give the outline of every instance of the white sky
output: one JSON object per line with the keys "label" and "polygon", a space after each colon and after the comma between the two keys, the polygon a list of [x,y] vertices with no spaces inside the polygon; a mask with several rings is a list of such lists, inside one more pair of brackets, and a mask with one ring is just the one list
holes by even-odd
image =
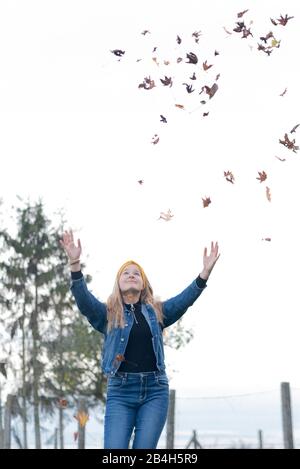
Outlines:
{"label": "white sky", "polygon": [[[6,204],[8,224],[10,204],[16,202],[16,194],[34,201],[41,196],[50,212],[64,206],[70,223],[81,237],[88,272],[94,277],[92,291],[103,301],[109,296],[118,266],[131,257],[143,265],[157,295],[164,299],[176,295],[195,278],[202,268],[203,247],[218,239],[221,255],[205,292],[185,317],[186,325],[193,328],[195,337],[191,344],[177,353],[168,353],[169,370],[178,370],[171,382],[176,389],[190,388],[258,391],[277,387],[281,381],[290,381],[293,386],[299,386],[299,299],[298,295],[299,237],[299,157],[277,141],[299,121],[299,59],[300,5],[293,0],[255,2],[233,1],[120,1],[2,1],[0,5],[0,122],[1,196]],[[220,73],[218,93],[210,100],[196,91],[189,96],[182,85],[196,71],[195,89],[214,84],[215,74]],[[222,26],[235,27],[236,13],[247,8],[244,22],[251,27],[254,38],[241,39],[240,34],[227,35]],[[257,50],[258,38],[272,30],[281,45],[269,56]],[[295,17],[285,26],[272,26],[270,19],[287,13]],[[197,53],[198,65],[176,64],[179,55],[185,60],[188,52]],[[137,88],[149,74],[156,82],[157,87],[150,91]],[[175,217],[169,222],[158,221],[159,213],[170,208]],[[161,86],[159,78],[173,76],[174,83],[171,89]],[[232,170],[236,180],[234,185],[224,180],[223,171]],[[127,51],[120,61],[109,51],[116,48]],[[268,176],[267,181],[260,184],[256,177],[264,169]],[[190,35],[200,29],[203,33],[197,45]],[[207,73],[201,69],[204,59],[214,66]],[[265,193],[266,184],[271,188],[272,202],[268,202]],[[202,199],[211,196],[211,206],[203,208]],[[154,133],[161,137],[157,145],[150,144]],[[159,123],[160,114],[167,116],[168,124]],[[159,66],[152,61],[154,45]],[[176,109],[175,103],[185,104],[186,110]],[[300,141],[300,127],[292,136]],[[180,47],[176,42],[177,33],[183,39]],[[200,99],[207,99],[207,105],[200,106]],[[163,66],[163,60],[171,60],[170,66]],[[287,158],[284,163],[274,155]],[[287,87],[285,97],[278,96]],[[141,35],[148,28],[152,34]],[[271,236],[271,242],[261,240]]]}

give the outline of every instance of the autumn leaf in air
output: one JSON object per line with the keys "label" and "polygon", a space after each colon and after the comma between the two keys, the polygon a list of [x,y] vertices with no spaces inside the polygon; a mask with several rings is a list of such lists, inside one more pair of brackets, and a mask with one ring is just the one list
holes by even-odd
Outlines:
{"label": "autumn leaf in air", "polygon": [[290,133],[294,133],[300,124],[298,124],[294,126],[290,132]]}
{"label": "autumn leaf in air", "polygon": [[189,94],[193,92],[194,91],[195,91],[192,86],[191,84],[184,83],[182,84],[186,86],[186,90]]}
{"label": "autumn leaf in air", "polygon": [[286,94],[287,90],[287,89],[286,87],[282,93],[281,92],[279,96],[284,96]]}
{"label": "autumn leaf in air", "polygon": [[188,59],[189,60],[185,63],[197,64],[198,63],[198,59],[196,55],[197,54],[195,54],[191,52],[189,53],[187,53],[186,56]]}
{"label": "autumn leaf in air", "polygon": [[66,399],[62,398],[58,400],[58,406],[63,409],[67,408],[68,404],[68,401]]}
{"label": "autumn leaf in air", "polygon": [[203,206],[204,208],[210,206],[208,205],[212,202],[211,201],[210,197],[204,197],[206,198],[202,198]]}
{"label": "autumn leaf in air", "polygon": [[177,35],[176,42],[179,44],[181,44],[182,41],[180,37],[178,36],[180,35]]}
{"label": "autumn leaf in air", "polygon": [[122,57],[125,53],[126,52],[119,49],[115,49],[110,51],[115,55],[119,57]]}
{"label": "autumn leaf in air", "polygon": [[267,185],[266,188],[266,196],[268,201],[271,202],[271,192],[269,187]]}
{"label": "autumn leaf in air", "polygon": [[177,58],[177,63],[183,62],[181,61],[184,60],[180,57]]}
{"label": "autumn leaf in air", "polygon": [[281,14],[280,17],[275,20],[271,18],[270,19],[273,24],[276,25],[281,24],[279,25],[285,26],[290,19],[294,18],[294,16],[290,16],[290,18],[287,14],[283,17]]}
{"label": "autumn leaf in air", "polygon": [[275,155],[275,158],[279,159],[277,160],[284,162],[282,161],[286,161],[286,159],[284,158],[279,157]]}
{"label": "autumn leaf in air", "polygon": [[208,94],[210,99],[212,98],[217,91],[218,90],[218,86],[215,82],[212,87],[210,87],[206,85],[202,87],[202,91],[204,91]]}
{"label": "autumn leaf in air", "polygon": [[219,53],[216,49],[214,52],[215,57],[216,56],[220,54]]}
{"label": "autumn leaf in air", "polygon": [[160,216],[158,220],[161,219],[165,220],[166,221],[170,221],[173,217],[174,215],[172,214],[170,209],[169,208],[167,212],[160,212]]}
{"label": "autumn leaf in air", "polygon": [[76,415],[74,415],[74,417],[78,422],[81,428],[85,427],[87,422],[89,419],[89,415],[84,411],[78,411]]}
{"label": "autumn leaf in air", "polygon": [[202,67],[203,65],[203,70],[206,71],[213,66],[212,64],[210,65],[207,64],[207,60],[206,59],[204,63],[203,61]]}
{"label": "autumn leaf in air", "polygon": [[188,78],[191,80],[196,80],[197,79],[196,76],[195,72],[192,73],[194,74],[190,77]]}
{"label": "autumn leaf in air", "polygon": [[296,146],[295,143],[295,139],[291,140],[289,138],[286,132],[283,139],[285,140],[279,139],[279,143],[282,144],[289,149],[296,153],[299,148],[299,146]]}
{"label": "autumn leaf in air", "polygon": [[235,180],[233,173],[230,171],[224,171],[224,176],[227,181],[233,184]]}
{"label": "autumn leaf in air", "polygon": [[152,80],[150,76],[149,77],[145,77],[143,82],[137,86],[139,87],[137,88],[143,88],[147,90],[149,90],[155,87],[156,86],[154,80]]}
{"label": "autumn leaf in air", "polygon": [[238,13],[237,12],[237,17],[240,18],[246,13],[250,10],[248,9],[242,11]]}
{"label": "autumn leaf in air", "polygon": [[203,115],[203,117],[205,117],[209,115],[209,112],[204,112]]}
{"label": "autumn leaf in air", "polygon": [[267,238],[262,238],[263,241],[267,241],[270,242],[271,240],[271,238],[269,237],[265,237]]}
{"label": "autumn leaf in air", "polygon": [[172,87],[173,81],[172,83],[172,78],[170,77],[165,76],[164,79],[160,79],[160,80],[164,86],[167,86]]}
{"label": "autumn leaf in air", "polygon": [[265,171],[260,172],[258,171],[259,176],[255,179],[257,179],[261,182],[265,181],[267,179],[267,175]]}
{"label": "autumn leaf in air", "polygon": [[142,180],[138,180],[137,182],[141,185],[142,185],[144,181]]}
{"label": "autumn leaf in air", "polygon": [[141,34],[145,36],[147,33],[150,34],[150,31],[148,30],[144,30],[144,32],[143,30]]}
{"label": "autumn leaf in air", "polygon": [[224,25],[223,28],[227,34],[231,35],[233,33],[231,32],[230,32]]}
{"label": "autumn leaf in air", "polygon": [[192,33],[192,37],[196,38],[195,39],[195,42],[198,43],[199,43],[199,38],[202,34],[201,31],[196,31]]}
{"label": "autumn leaf in air", "polygon": [[152,138],[152,142],[150,143],[154,144],[157,144],[159,141],[159,137],[156,133]]}
{"label": "autumn leaf in air", "polygon": [[160,122],[167,123],[167,120],[165,116],[161,115],[160,116]]}
{"label": "autumn leaf in air", "polygon": [[180,104],[175,104],[175,107],[182,109],[184,109],[184,105]]}
{"label": "autumn leaf in air", "polygon": [[73,435],[74,441],[76,442],[78,438],[79,434],[79,432],[74,432]]}

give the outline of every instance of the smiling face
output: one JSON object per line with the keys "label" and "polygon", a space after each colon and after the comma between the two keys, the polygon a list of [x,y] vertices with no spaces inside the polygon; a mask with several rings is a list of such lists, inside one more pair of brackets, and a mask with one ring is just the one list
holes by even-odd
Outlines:
{"label": "smiling face", "polygon": [[140,271],[138,267],[134,264],[130,264],[124,268],[121,273],[119,279],[119,286],[122,293],[127,293],[135,294],[140,293],[143,289],[144,285],[143,284],[143,279]]}

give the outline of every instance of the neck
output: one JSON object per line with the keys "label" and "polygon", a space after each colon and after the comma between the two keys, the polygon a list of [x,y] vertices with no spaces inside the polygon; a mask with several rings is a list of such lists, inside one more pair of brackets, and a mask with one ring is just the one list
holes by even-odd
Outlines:
{"label": "neck", "polygon": [[122,295],[124,303],[129,304],[133,304],[138,302],[140,298],[140,294],[127,293]]}

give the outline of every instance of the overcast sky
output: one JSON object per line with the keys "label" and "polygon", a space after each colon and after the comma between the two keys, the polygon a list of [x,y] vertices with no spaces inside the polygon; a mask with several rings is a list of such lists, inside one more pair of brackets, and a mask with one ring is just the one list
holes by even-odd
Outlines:
{"label": "overcast sky", "polygon": [[[42,196],[49,214],[61,207],[65,208],[69,223],[81,239],[86,270],[94,278],[91,289],[103,302],[110,294],[118,266],[131,257],[142,264],[157,294],[163,299],[176,295],[201,272],[203,248],[218,239],[221,255],[202,296],[185,316],[185,325],[193,329],[195,338],[184,350],[167,353],[169,371],[174,370],[172,383],[175,388],[198,388],[206,391],[243,389],[257,391],[276,388],[282,380],[299,387],[299,235],[299,156],[278,142],[286,132],[300,144],[300,127],[291,135],[290,131],[299,121],[299,56],[300,6],[294,1],[241,2],[237,1],[109,1],[2,1],[0,7],[0,127],[1,191],[8,217],[10,204],[16,203],[16,194],[33,201]],[[272,47],[270,57],[256,47],[271,30],[280,47]],[[254,35],[243,39],[240,33],[232,32],[238,20],[237,13],[248,8],[242,19]],[[271,24],[270,19],[282,15],[295,16],[284,26]],[[139,89],[138,85],[150,75],[157,86],[151,90]],[[219,89],[211,99],[200,88],[217,82]],[[157,218],[169,208],[174,216],[169,222]],[[187,64],[186,53],[197,54],[198,64]],[[236,179],[234,185],[224,179],[224,171],[231,171]],[[172,76],[174,86],[165,88],[159,80]],[[126,51],[120,59],[110,52],[114,48]],[[183,82],[191,83],[196,90],[188,95]],[[257,180],[259,170],[267,173],[266,182]],[[191,34],[195,31],[202,31],[197,44]],[[211,204],[204,209],[202,201],[206,197],[211,197]],[[205,60],[214,66],[204,72],[202,64]],[[271,203],[266,196],[266,185],[271,189]],[[155,134],[160,138],[157,144],[150,143]],[[168,119],[166,124],[160,122],[160,113]],[[195,81],[188,79],[194,71],[197,77]],[[182,38],[181,45],[176,42],[177,34]],[[185,105],[181,110],[174,104]]]}

